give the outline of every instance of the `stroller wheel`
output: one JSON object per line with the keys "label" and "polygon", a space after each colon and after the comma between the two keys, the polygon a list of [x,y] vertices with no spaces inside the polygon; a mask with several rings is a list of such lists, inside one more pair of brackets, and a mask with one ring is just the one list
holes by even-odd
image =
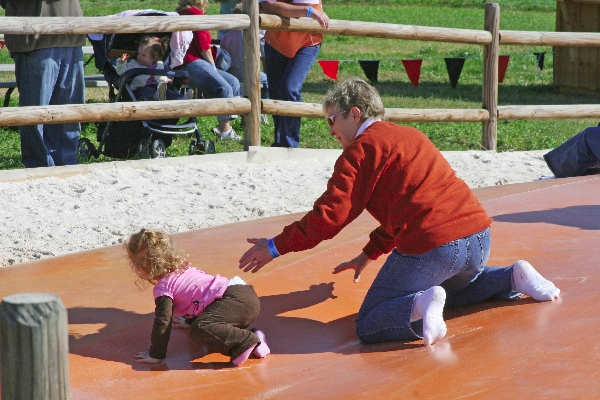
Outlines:
{"label": "stroller wheel", "polygon": [[149,156],[149,151],[151,143],[149,140],[143,139],[145,140],[141,140],[138,146],[138,153],[141,158],[145,158]]}
{"label": "stroller wheel", "polygon": [[208,139],[207,139],[204,144],[204,150],[205,154],[216,154],[216,150],[215,147],[214,142]]}
{"label": "stroller wheel", "polygon": [[78,141],[76,156],[78,160],[83,161],[89,161],[92,156],[96,154],[96,149],[92,142],[87,138],[80,138]]}
{"label": "stroller wheel", "polygon": [[199,143],[195,140],[193,140],[190,142],[189,149],[189,155],[193,155],[197,154],[197,143]]}
{"label": "stroller wheel", "polygon": [[166,148],[164,141],[157,139],[152,142],[151,155],[152,158],[165,158],[167,153]]}

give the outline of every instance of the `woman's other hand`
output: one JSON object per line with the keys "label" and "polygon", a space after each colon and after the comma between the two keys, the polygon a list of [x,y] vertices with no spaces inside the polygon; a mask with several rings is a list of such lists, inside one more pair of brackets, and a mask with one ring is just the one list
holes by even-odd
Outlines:
{"label": "woman's other hand", "polygon": [[159,359],[157,359],[149,356],[149,352],[145,351],[141,352],[138,352],[134,357],[136,362],[139,363],[148,363],[150,364],[159,363],[162,361]]}
{"label": "woman's other hand", "polygon": [[354,269],[355,273],[354,274],[354,282],[357,283],[359,282],[361,274],[364,269],[372,260],[362,251],[358,256],[351,260],[343,263],[334,268],[333,274],[337,274],[343,271],[350,269]]}

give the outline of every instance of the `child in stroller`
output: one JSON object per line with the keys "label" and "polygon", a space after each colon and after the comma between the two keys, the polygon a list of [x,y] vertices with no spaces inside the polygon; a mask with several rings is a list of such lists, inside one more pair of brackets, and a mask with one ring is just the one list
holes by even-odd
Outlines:
{"label": "child in stroller", "polygon": [[[194,138],[189,145],[189,154],[215,154],[214,143],[210,140],[203,140],[194,117],[180,123],[178,118],[163,119],[134,121],[114,121],[98,124],[97,139],[99,143],[97,148],[88,138],[82,137],[79,141],[77,154],[80,160],[89,160],[92,156],[97,157],[101,155],[117,158],[130,158],[135,156],[161,158],[166,156],[167,149],[172,143],[173,135],[193,134]],[[168,53],[166,45],[163,51],[167,56],[161,60],[159,56],[156,68],[129,68],[120,75],[117,69],[124,53],[130,56],[137,55],[140,43],[150,37],[161,38],[160,42],[170,43],[171,34],[148,33],[144,34],[88,35],[94,50],[95,65],[103,74],[109,86],[109,98],[111,102],[136,101],[152,99],[155,88],[162,89],[165,85],[145,88],[139,87],[134,89],[135,79],[141,75],[151,76],[155,79],[168,81],[169,90],[166,94],[166,99],[188,97],[183,93],[179,93],[187,77],[186,71],[173,71],[159,68],[158,61],[168,61]],[[151,10],[132,15],[156,16],[171,15],[169,13]],[[150,90],[152,94],[147,96]]]}
{"label": "child in stroller", "polygon": [[[161,38],[150,36],[142,38],[139,44],[136,58],[132,58],[130,53],[124,52],[116,65],[117,74],[122,75],[127,71],[136,68],[149,68],[163,70],[164,66],[163,60],[168,48],[168,41],[166,37]],[[161,100],[176,100],[188,97],[165,86],[171,82],[167,76],[155,75],[138,75],[131,81],[130,85],[137,98],[142,101],[153,100],[159,100],[159,93],[159,88],[165,87],[165,96]]]}

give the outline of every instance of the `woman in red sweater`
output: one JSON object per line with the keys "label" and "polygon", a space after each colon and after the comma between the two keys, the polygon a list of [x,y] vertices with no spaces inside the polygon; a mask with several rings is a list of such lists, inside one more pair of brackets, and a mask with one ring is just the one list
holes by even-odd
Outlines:
{"label": "woman in red sweater", "polygon": [[[361,273],[370,261],[391,252],[368,291],[356,320],[357,333],[362,342],[368,343],[423,338],[426,346],[443,339],[447,331],[442,312],[444,306],[455,307],[474,304],[490,298],[513,299],[525,294],[539,301],[553,300],[559,296],[560,290],[539,274],[528,262],[521,260],[506,268],[486,266],[490,251],[490,225],[492,221],[464,181],[458,178],[444,157],[424,134],[416,129],[380,121],[385,109],[377,91],[365,82],[355,78],[338,84],[324,97],[323,110],[330,127],[330,134],[340,142],[343,152],[337,161],[325,192],[302,219],[285,227],[282,233],[271,239],[247,239],[253,246],[240,258],[240,269],[255,272],[278,255],[312,248],[322,241],[332,238],[366,209],[381,225],[370,234],[370,240],[357,257],[334,268],[333,274],[354,268],[354,279],[357,283]],[[422,319],[422,329],[414,323]]]}

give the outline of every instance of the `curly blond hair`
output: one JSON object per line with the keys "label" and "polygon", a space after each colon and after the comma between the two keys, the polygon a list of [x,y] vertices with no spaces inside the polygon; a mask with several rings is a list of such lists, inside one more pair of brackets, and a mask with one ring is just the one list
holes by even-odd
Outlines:
{"label": "curly blond hair", "polygon": [[169,235],[163,231],[142,229],[138,233],[132,234],[126,245],[127,251],[130,261],[133,270],[141,280],[155,285],[164,275],[174,272],[181,272],[187,263],[173,244]]}
{"label": "curly blond hair", "polygon": [[208,0],[179,0],[178,2],[178,6],[176,9],[177,13],[178,12],[186,8],[194,7],[206,12],[209,6]]}

